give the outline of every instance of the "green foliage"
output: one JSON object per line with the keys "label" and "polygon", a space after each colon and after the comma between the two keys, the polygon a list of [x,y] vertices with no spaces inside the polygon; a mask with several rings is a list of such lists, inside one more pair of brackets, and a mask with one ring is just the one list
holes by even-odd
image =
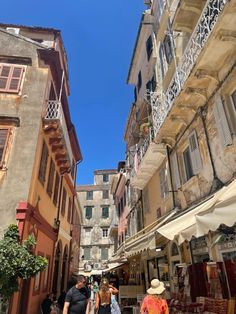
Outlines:
{"label": "green foliage", "polygon": [[10,225],[6,231],[3,238],[0,242],[0,293],[3,297],[8,298],[15,292],[18,290],[18,278],[27,279],[34,276],[39,272],[42,271],[46,268],[48,262],[46,258],[39,256],[34,256],[31,252],[36,243],[34,237],[30,236],[25,240],[23,244],[19,244],[19,240],[18,227],[15,225]]}

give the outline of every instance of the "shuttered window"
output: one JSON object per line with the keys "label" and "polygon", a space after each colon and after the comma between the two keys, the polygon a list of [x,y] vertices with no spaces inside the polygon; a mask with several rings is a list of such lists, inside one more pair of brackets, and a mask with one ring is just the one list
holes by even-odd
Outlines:
{"label": "shuttered window", "polygon": [[189,146],[188,146],[183,153],[183,157],[184,169],[185,170],[184,173],[184,180],[185,182],[189,180],[194,175],[193,173],[191,157],[190,150]]}
{"label": "shuttered window", "polygon": [[172,172],[174,187],[174,189],[176,189],[180,188],[181,184],[180,180],[179,169],[177,157],[177,155],[175,152],[173,155],[172,153],[171,160]]}
{"label": "shuttered window", "polygon": [[101,248],[101,260],[108,260],[108,248]]}
{"label": "shuttered window", "polygon": [[50,197],[52,196],[53,185],[54,179],[55,169],[55,165],[52,159],[51,158],[50,167],[48,181],[47,188],[47,192]]}
{"label": "shuttered window", "polygon": [[58,173],[56,173],[55,183],[54,188],[53,198],[53,202],[56,206],[57,205],[58,199],[59,188],[59,184],[60,178]]}
{"label": "shuttered window", "polygon": [[153,45],[152,36],[150,35],[146,42],[146,47],[147,59],[149,60],[151,56],[153,49]]}
{"label": "shuttered window", "polygon": [[85,247],[84,250],[84,260],[90,260],[91,256],[91,249],[89,247]]}
{"label": "shuttered window", "polygon": [[109,197],[109,190],[103,190],[103,199],[108,199]]}
{"label": "shuttered window", "polygon": [[86,196],[86,200],[93,200],[93,191],[87,191]]}
{"label": "shuttered window", "polygon": [[39,171],[39,175],[38,177],[40,182],[44,185],[45,181],[46,172],[48,157],[48,149],[46,143],[44,142],[43,144],[41,156],[40,167]]}
{"label": "shuttered window", "polygon": [[169,190],[168,185],[167,170],[166,168],[162,168],[160,172],[160,177],[161,197],[164,198],[168,195]]}
{"label": "shuttered window", "polygon": [[68,207],[67,216],[67,220],[70,224],[71,223],[72,213],[72,205],[71,198],[69,198],[68,201]]}
{"label": "shuttered window", "polygon": [[190,151],[192,166],[193,174],[198,174],[202,168],[202,162],[200,153],[198,143],[196,132],[195,129],[189,136],[189,143]]}
{"label": "shuttered window", "polygon": [[92,206],[86,206],[85,209],[85,218],[87,219],[91,219],[92,217]]}
{"label": "shuttered window", "polygon": [[66,195],[66,190],[67,189],[63,188],[62,198],[61,207],[61,215],[64,216],[65,214],[66,203],[66,199],[67,193]]}
{"label": "shuttered window", "polygon": [[22,78],[24,69],[24,67],[22,66],[6,64],[0,64],[0,92],[7,92],[18,93],[20,88]]}
{"label": "shuttered window", "polygon": [[215,105],[214,103],[213,111],[217,128],[219,134],[221,145],[224,147],[230,145],[232,145],[232,138],[229,126],[222,101],[221,97],[218,95],[215,100]]}
{"label": "shuttered window", "polygon": [[0,165],[1,167],[4,161],[5,149],[6,151],[8,137],[9,131],[9,129],[5,128],[4,129],[0,129]]}
{"label": "shuttered window", "polygon": [[108,206],[104,206],[103,208],[102,206],[102,218],[108,218],[109,216],[109,207]]}
{"label": "shuttered window", "polygon": [[141,88],[142,84],[142,77],[141,70],[138,75],[137,92],[138,91],[139,92]]}

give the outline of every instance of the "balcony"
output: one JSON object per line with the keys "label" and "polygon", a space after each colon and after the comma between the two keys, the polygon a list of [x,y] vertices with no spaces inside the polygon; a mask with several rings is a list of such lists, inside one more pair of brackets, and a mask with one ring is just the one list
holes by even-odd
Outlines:
{"label": "balcony", "polygon": [[166,156],[166,150],[165,145],[161,144],[156,144],[153,140],[153,129],[150,127],[149,132],[145,138],[141,139],[141,141],[137,144],[135,149],[133,153],[134,155],[134,159],[133,166],[131,171],[131,175],[130,184],[135,188],[142,190],[160,166]]}
{"label": "balcony", "polygon": [[197,22],[206,2],[206,0],[174,0],[172,3],[170,8],[170,12],[174,12],[173,17],[172,16],[173,20],[172,26],[174,30],[186,32],[192,32],[193,29]]}
{"label": "balcony", "polygon": [[[208,40],[213,31],[214,27],[217,23],[222,11],[223,11],[228,0],[208,0],[205,5],[205,6],[189,41],[182,58],[177,68],[169,86],[163,96],[161,97],[155,93],[153,93],[151,101],[153,119],[154,131],[154,138],[161,128],[166,119],[168,114],[177,98],[183,89],[186,82],[196,64],[198,58],[200,54],[206,46],[207,47]],[[208,61],[212,62],[212,53],[208,53],[211,59]],[[220,50],[215,46],[213,51]],[[216,46],[218,44],[216,41]],[[207,65],[210,67],[210,64]]]}
{"label": "balcony", "polygon": [[73,154],[72,151],[69,136],[65,119],[63,111],[61,102],[54,100],[49,100],[46,106],[43,116],[43,129],[45,133],[49,139],[49,143],[51,146],[52,150],[55,154],[55,159],[58,166],[61,174],[62,173],[69,171],[72,163]]}

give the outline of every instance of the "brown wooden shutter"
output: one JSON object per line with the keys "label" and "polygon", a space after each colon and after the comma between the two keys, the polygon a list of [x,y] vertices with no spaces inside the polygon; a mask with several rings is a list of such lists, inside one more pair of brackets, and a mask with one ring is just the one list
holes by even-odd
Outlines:
{"label": "brown wooden shutter", "polygon": [[61,213],[63,217],[65,215],[66,201],[66,190],[67,189],[63,188],[62,198],[61,209]]}
{"label": "brown wooden shutter", "polygon": [[0,129],[0,166],[2,163],[4,158],[5,148],[6,150],[7,141],[9,130],[10,129]]}
{"label": "brown wooden shutter", "polygon": [[67,220],[70,224],[71,222],[71,198],[69,198],[68,203],[68,207]]}
{"label": "brown wooden shutter", "polygon": [[45,180],[46,172],[48,157],[48,149],[46,143],[44,142],[43,144],[41,158],[39,173],[38,177],[40,182],[44,185]]}
{"label": "brown wooden shutter", "polygon": [[8,91],[14,92],[18,92],[20,87],[21,80],[23,73],[23,67],[15,66],[14,65],[11,69],[11,75],[9,79],[9,82]]}
{"label": "brown wooden shutter", "polygon": [[54,179],[55,167],[53,160],[51,158],[50,167],[48,181],[47,188],[47,192],[50,197],[51,197],[52,193]]}
{"label": "brown wooden shutter", "polygon": [[58,173],[56,173],[55,183],[54,188],[53,201],[54,205],[57,205],[58,200],[59,184],[60,178]]}
{"label": "brown wooden shutter", "polygon": [[4,64],[0,64],[0,91],[16,93],[20,92],[19,91],[21,82],[23,74],[24,68],[23,66],[10,65]]}

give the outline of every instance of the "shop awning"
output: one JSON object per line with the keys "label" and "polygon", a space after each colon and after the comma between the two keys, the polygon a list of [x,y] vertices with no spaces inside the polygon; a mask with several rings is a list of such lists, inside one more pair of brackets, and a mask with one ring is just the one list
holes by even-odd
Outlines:
{"label": "shop awning", "polygon": [[[158,228],[160,227],[174,215],[176,214],[177,210],[178,209],[174,209],[174,210],[161,217],[161,218],[154,223],[150,225],[150,230],[145,233],[140,233],[139,235],[125,241],[124,246],[124,250],[125,254],[127,257],[138,254],[139,253],[147,249],[152,250],[156,248],[156,240],[155,235]],[[148,227],[144,228],[147,229]]]}
{"label": "shop awning", "polygon": [[108,266],[109,267],[105,269],[104,272],[109,272],[116,269],[117,268],[118,268],[125,264],[126,263],[109,263]]}
{"label": "shop awning", "polygon": [[170,222],[159,228],[157,230],[160,234],[169,239],[172,240],[176,237],[178,237],[178,241],[180,245],[185,240],[191,240],[192,236],[198,237],[202,236],[206,234],[210,231],[214,231],[221,225],[219,224],[224,224],[228,226],[232,226],[236,221],[236,179],[228,185],[222,188],[214,194],[204,202],[197,206],[189,210],[180,216],[176,218]]}

